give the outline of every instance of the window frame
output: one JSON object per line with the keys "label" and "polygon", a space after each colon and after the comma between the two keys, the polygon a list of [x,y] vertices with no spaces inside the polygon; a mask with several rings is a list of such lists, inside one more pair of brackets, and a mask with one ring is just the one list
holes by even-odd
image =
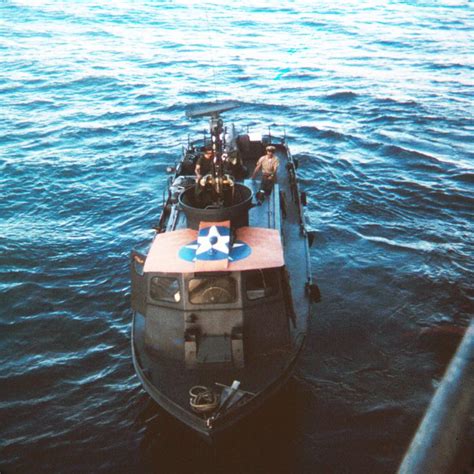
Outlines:
{"label": "window frame", "polygon": [[[151,301],[156,304],[167,304],[175,306],[183,304],[183,289],[180,276],[165,274],[167,275],[159,274],[154,274],[150,276],[148,288],[148,296]],[[175,280],[173,281],[177,282],[179,294],[179,300],[177,301],[174,299],[159,299],[152,296],[152,290],[153,280],[157,278],[162,279]]]}
{"label": "window frame", "polygon": [[[239,283],[240,278],[236,275],[232,273],[222,272],[214,274],[193,274],[188,278],[185,279],[185,286],[187,293],[186,304],[189,304],[198,308],[212,308],[219,309],[220,307],[224,307],[228,308],[230,307],[234,308],[241,303],[240,290],[241,285]],[[228,278],[232,280],[234,286],[233,299],[231,302],[221,303],[222,302],[216,303],[207,302],[205,303],[199,303],[191,301],[191,292],[189,289],[190,282],[193,280],[203,279],[209,279],[212,278]]]}
{"label": "window frame", "polygon": [[[267,268],[261,269],[247,270],[242,272],[242,292],[245,298],[245,301],[251,304],[259,304],[263,302],[271,301],[277,299],[281,296],[281,270],[278,266],[273,268]],[[274,273],[274,282],[276,283],[275,290],[273,293],[267,296],[263,296],[258,298],[249,298],[247,293],[248,289],[247,285],[248,277],[249,273],[254,272],[265,272],[265,271]]]}

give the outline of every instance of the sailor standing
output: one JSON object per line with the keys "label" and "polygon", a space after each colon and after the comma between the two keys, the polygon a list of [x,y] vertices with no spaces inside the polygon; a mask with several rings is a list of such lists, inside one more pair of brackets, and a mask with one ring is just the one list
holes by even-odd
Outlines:
{"label": "sailor standing", "polygon": [[275,147],[271,145],[266,147],[266,155],[264,155],[258,159],[255,169],[252,175],[252,179],[255,179],[258,172],[262,169],[262,178],[261,185],[260,189],[267,195],[271,193],[274,184],[276,180],[276,176],[279,163],[278,158],[274,155]]}

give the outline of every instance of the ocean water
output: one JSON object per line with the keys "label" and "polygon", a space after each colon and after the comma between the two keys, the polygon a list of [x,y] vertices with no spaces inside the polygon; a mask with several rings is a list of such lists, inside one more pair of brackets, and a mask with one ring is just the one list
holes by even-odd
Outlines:
{"label": "ocean water", "polygon": [[[277,1],[203,2],[184,1],[0,0],[0,355],[0,469],[2,473],[61,472],[394,473],[473,311],[472,279],[474,186],[473,109],[474,19],[472,2],[465,0]],[[308,196],[307,214],[316,235],[311,262],[324,299],[315,309],[306,346],[295,377],[284,391],[216,447],[208,447],[158,408],[140,386],[131,362],[128,258],[130,250],[151,238],[166,184],[166,167],[177,160],[188,135],[205,129],[205,121],[189,122],[184,115],[185,104],[218,99],[238,100],[240,107],[224,116],[239,127],[287,134],[292,154],[300,160],[299,179]]]}

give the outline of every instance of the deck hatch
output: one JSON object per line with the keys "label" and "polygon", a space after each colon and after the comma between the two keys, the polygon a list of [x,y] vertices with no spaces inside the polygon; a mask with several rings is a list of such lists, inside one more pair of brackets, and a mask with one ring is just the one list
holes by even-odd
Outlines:
{"label": "deck hatch", "polygon": [[232,361],[232,350],[230,337],[224,336],[204,336],[200,338],[199,347],[197,354],[197,363],[224,363]]}

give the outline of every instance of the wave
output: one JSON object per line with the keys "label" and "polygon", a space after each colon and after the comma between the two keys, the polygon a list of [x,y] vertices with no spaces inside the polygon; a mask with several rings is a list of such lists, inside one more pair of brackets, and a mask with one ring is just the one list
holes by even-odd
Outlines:
{"label": "wave", "polygon": [[390,97],[379,97],[374,99],[374,103],[379,104],[386,106],[401,106],[405,108],[406,107],[419,107],[419,105],[416,101],[411,99],[407,100],[403,100],[397,99]]}
{"label": "wave", "polygon": [[408,48],[412,48],[412,44],[407,42],[402,41],[390,40],[377,40],[376,43],[382,46],[395,47],[393,48],[399,49]]}
{"label": "wave", "polygon": [[465,69],[470,71],[474,70],[474,66],[470,64],[466,63],[449,62],[443,63],[429,62],[431,63],[426,63],[426,67],[429,69],[440,70],[452,70]]}
{"label": "wave", "polygon": [[451,178],[455,181],[456,181],[468,184],[474,184],[474,172],[463,172],[465,173],[461,173],[451,176]]}
{"label": "wave", "polygon": [[[356,11],[352,1],[315,8],[311,2],[292,2],[290,6],[273,5],[271,9],[245,2],[208,5],[210,16],[191,2],[128,1],[106,6],[97,2],[61,2],[63,10],[51,0],[8,0],[0,4],[4,73],[0,81],[2,100],[0,182],[4,196],[0,203],[0,348],[3,358],[1,412],[2,472],[147,472],[164,465],[170,471],[210,472],[216,469],[246,472],[257,465],[264,471],[334,471],[344,451],[353,472],[393,472],[432,391],[431,381],[446,364],[437,357],[451,338],[434,334],[457,333],[473,310],[471,247],[474,172],[471,141],[468,46],[457,40],[468,32],[470,8],[452,8],[429,0],[422,23],[408,19],[412,6],[375,4]],[[131,361],[129,249],[149,245],[166,186],[166,165],[178,159],[187,134],[199,137],[208,120],[186,120],[184,110],[187,103],[215,103],[215,97],[235,100],[240,107],[223,115],[228,126],[234,120],[238,130],[286,131],[292,153],[301,161],[297,174],[309,200],[306,210],[317,236],[311,251],[314,272],[323,294],[299,367],[313,385],[310,390],[293,383],[287,395],[249,423],[252,432],[261,431],[255,456],[234,447],[245,440],[239,431],[221,446],[217,458],[160,411],[139,386]],[[290,429],[268,430],[267,421],[283,406],[292,406]],[[176,469],[176,446],[185,445],[191,449]],[[432,33],[448,26],[451,40]],[[308,455],[296,457],[287,448],[292,444]],[[388,441],[380,457],[380,439]],[[455,329],[444,329],[443,316]]]}
{"label": "wave", "polygon": [[324,99],[332,101],[336,101],[340,102],[351,101],[361,96],[358,94],[352,91],[340,91],[342,92],[337,92],[329,94],[323,97]]}
{"label": "wave", "polygon": [[295,128],[295,133],[311,137],[320,138],[326,139],[331,142],[345,141],[353,138],[352,136],[339,132],[335,130],[327,130],[321,129],[316,126],[303,125]]}
{"label": "wave", "polygon": [[381,144],[381,151],[385,154],[389,156],[407,158],[416,158],[417,160],[424,161],[424,160],[435,163],[438,163],[442,160],[439,160],[433,156],[414,150],[406,148],[396,145],[387,145]]}

